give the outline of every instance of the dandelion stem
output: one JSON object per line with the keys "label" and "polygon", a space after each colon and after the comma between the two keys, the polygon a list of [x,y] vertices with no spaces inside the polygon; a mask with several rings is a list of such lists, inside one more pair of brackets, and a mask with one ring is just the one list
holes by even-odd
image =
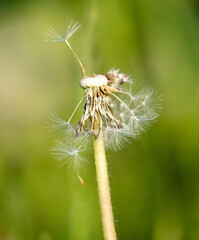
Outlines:
{"label": "dandelion stem", "polygon": [[115,240],[117,239],[116,234],[114,223],[112,207],[111,200],[109,183],[108,179],[107,164],[104,147],[103,136],[102,129],[98,138],[94,140],[94,149],[95,159],[96,171],[98,187],[99,196],[101,211],[102,216],[102,220],[104,235],[105,240]]}

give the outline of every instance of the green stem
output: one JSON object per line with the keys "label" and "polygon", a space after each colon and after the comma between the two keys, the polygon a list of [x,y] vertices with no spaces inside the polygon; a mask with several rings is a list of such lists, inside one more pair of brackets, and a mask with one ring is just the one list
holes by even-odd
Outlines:
{"label": "green stem", "polygon": [[95,141],[94,139],[94,149],[95,159],[96,171],[98,187],[99,196],[101,211],[102,216],[102,220],[104,235],[104,239],[107,240],[115,240],[117,239],[116,234],[114,223],[112,208],[111,200],[109,183],[108,179],[107,164],[104,147],[103,135],[102,130],[99,136]]}

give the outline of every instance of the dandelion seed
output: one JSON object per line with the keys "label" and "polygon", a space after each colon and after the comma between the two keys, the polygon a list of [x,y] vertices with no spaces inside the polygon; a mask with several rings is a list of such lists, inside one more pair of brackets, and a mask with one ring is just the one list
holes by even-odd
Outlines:
{"label": "dandelion seed", "polygon": [[86,135],[82,135],[81,137],[77,138],[75,138],[75,134],[71,133],[71,135],[66,137],[66,136],[61,139],[62,140],[57,141],[55,146],[52,150],[53,154],[58,161],[62,162],[62,165],[68,164],[69,166],[73,165],[76,169],[77,168],[79,163],[83,161],[86,161],[81,155],[82,152],[85,151],[87,140],[88,142],[88,136]]}

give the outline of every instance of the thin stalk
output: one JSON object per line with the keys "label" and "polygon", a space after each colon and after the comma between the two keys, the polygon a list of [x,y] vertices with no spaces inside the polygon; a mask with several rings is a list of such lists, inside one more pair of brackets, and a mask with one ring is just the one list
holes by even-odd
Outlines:
{"label": "thin stalk", "polygon": [[94,151],[95,157],[96,173],[97,177],[98,189],[100,204],[102,219],[104,238],[106,240],[115,240],[117,239],[115,230],[113,214],[111,201],[110,190],[108,178],[107,164],[104,147],[103,134],[101,130],[99,137],[98,138],[94,140]]}

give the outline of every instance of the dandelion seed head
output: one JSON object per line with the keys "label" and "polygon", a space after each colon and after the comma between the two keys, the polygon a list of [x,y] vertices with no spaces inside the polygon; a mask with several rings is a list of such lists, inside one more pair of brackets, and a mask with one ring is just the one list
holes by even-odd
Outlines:
{"label": "dandelion seed head", "polygon": [[[50,27],[47,35],[50,37],[52,42],[65,42],[72,52],[80,64],[83,76],[79,83],[80,87],[84,89],[84,95],[76,107],[68,121],[63,120],[55,115],[52,118],[52,127],[56,129],[62,129],[63,135],[62,140],[58,141],[54,150],[54,154],[58,159],[58,160],[75,163],[78,159],[82,159],[81,154],[86,148],[88,140],[88,136],[93,136],[97,140],[102,130],[106,147],[110,149],[117,150],[121,148],[132,139],[130,138],[136,139],[158,118],[161,107],[159,97],[155,97],[154,91],[152,89],[148,88],[136,91],[137,87],[129,74],[122,73],[119,69],[113,68],[104,74],[99,74],[91,76],[87,76],[84,68],[79,58],[67,40],[81,27],[78,23],[73,21],[68,26],[65,35],[61,35],[52,28]],[[70,123],[76,111],[80,106],[84,101],[83,113],[75,127]]]}

